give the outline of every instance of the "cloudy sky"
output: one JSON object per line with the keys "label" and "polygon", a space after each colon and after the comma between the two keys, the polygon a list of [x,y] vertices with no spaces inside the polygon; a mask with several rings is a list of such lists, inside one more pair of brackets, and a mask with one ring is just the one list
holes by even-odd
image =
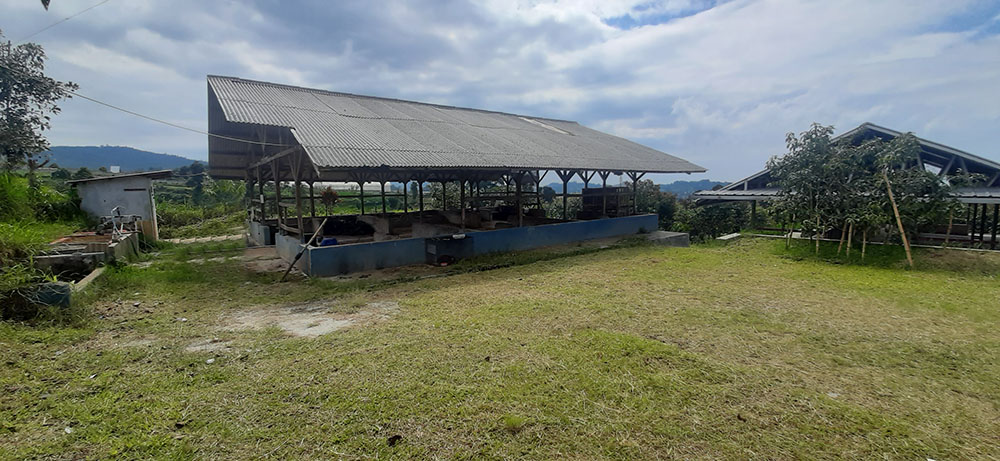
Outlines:
{"label": "cloudy sky", "polygon": [[[651,146],[707,167],[710,173],[698,177],[731,181],[758,170],[770,156],[783,152],[785,132],[805,130],[812,121],[835,125],[840,133],[868,120],[1000,161],[1000,2],[973,0],[733,0],[636,0],[340,1],[312,0],[296,1],[114,0],[30,38],[47,48],[50,75],[80,84],[80,93],[185,126],[206,129],[206,74],[219,74],[349,92],[569,119]],[[49,135],[53,145],[121,145],[206,159],[206,137],[159,125],[77,99],[66,102]],[[35,0],[0,0],[0,30],[15,43],[49,24],[95,4],[99,0],[53,0],[48,12]]]}

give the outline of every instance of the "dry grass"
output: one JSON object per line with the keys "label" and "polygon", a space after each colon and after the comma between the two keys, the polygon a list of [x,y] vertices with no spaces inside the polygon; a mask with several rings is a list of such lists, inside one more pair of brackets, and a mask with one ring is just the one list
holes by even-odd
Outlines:
{"label": "dry grass", "polygon": [[[682,249],[634,246],[591,253],[564,252],[556,259],[544,251],[464,265],[469,272],[408,282],[381,280],[301,281],[276,285],[277,275],[242,272],[237,259],[191,265],[166,255],[150,267],[114,269],[87,306],[100,316],[78,328],[0,324],[0,387],[0,457],[15,458],[411,458],[805,458],[978,459],[1000,457],[1000,336],[996,329],[1000,299],[996,256],[975,256],[974,268],[958,253],[919,252],[920,271],[840,264],[784,256],[777,241],[748,241],[729,246]],[[351,313],[370,302],[397,301],[401,307],[387,319],[313,338],[291,338],[277,328],[237,331],[224,329],[227,315],[280,301],[287,304],[323,301],[335,312]],[[226,347],[193,348],[213,341]]]}

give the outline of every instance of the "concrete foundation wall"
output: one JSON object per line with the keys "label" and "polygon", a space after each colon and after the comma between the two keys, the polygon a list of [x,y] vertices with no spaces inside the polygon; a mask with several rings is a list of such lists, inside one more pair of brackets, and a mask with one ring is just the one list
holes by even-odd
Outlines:
{"label": "concrete foundation wall", "polygon": [[[275,235],[275,248],[278,255],[284,260],[289,262],[293,261],[295,257],[301,249],[303,245],[297,236],[282,235]],[[296,264],[296,268],[306,273],[311,252],[306,251]]]}
{"label": "concrete foundation wall", "polygon": [[309,275],[332,275],[410,265],[423,263],[425,259],[425,238],[410,238],[389,241],[362,243],[339,246],[334,246],[311,248],[308,269]]}
{"label": "concrete foundation wall", "polygon": [[267,246],[275,244],[271,227],[264,223],[254,221],[250,221],[248,226],[249,232],[248,234],[251,241],[251,244],[259,246]]}
{"label": "concrete foundation wall", "polygon": [[[641,232],[651,232],[656,230],[658,222],[657,215],[640,215],[627,217],[562,223],[518,228],[470,232],[460,242],[465,245],[463,253],[475,255],[523,250],[595,239],[631,235]],[[434,245],[425,238],[410,238],[398,240],[309,248],[297,264],[297,268],[312,276],[326,276],[425,263],[428,245]],[[293,236],[278,235],[274,237],[278,255],[287,261],[292,260],[301,247],[298,238]]]}
{"label": "concrete foundation wall", "polygon": [[588,240],[635,234],[641,231],[650,232],[657,230],[658,222],[658,215],[640,215],[624,217],[571,222],[470,233],[474,254],[478,255],[490,253],[516,251]]}

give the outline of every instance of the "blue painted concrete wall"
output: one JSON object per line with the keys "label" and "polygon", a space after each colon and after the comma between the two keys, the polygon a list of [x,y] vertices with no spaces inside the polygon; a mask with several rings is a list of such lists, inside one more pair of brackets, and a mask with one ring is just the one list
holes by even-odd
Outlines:
{"label": "blue painted concrete wall", "polygon": [[315,276],[326,276],[424,263],[425,257],[425,238],[411,238],[406,239],[322,247],[314,247],[309,250],[308,274]]}
{"label": "blue painted concrete wall", "polygon": [[[655,231],[658,225],[657,214],[552,224],[546,225],[485,231],[468,232],[464,243],[471,246],[473,255],[524,250],[595,239],[629,235]],[[312,276],[326,276],[425,263],[428,239],[422,238],[405,239],[322,247],[311,247],[300,260],[296,267]],[[298,238],[280,235],[275,237],[278,255],[290,262],[301,247]]]}
{"label": "blue painted concrete wall", "polygon": [[[298,237],[279,234],[275,236],[275,249],[279,256],[286,261],[291,262],[302,248],[303,244],[301,244]],[[308,273],[308,262],[311,254],[307,250],[296,264],[296,268]]]}
{"label": "blue painted concrete wall", "polygon": [[641,231],[651,232],[657,230],[658,218],[656,214],[582,221],[468,233],[468,237],[472,239],[473,253],[477,255],[498,252],[517,251],[588,240],[635,234]]}

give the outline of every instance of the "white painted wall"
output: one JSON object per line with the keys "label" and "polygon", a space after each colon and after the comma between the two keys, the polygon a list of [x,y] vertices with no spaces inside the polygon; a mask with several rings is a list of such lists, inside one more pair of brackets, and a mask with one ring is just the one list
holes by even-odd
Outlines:
{"label": "white painted wall", "polygon": [[111,215],[111,210],[117,206],[121,206],[121,214],[138,215],[143,219],[152,223],[153,239],[158,238],[155,204],[153,197],[152,181],[147,177],[125,177],[123,178],[85,182],[76,184],[77,192],[81,199],[81,209],[90,215],[96,217]]}

